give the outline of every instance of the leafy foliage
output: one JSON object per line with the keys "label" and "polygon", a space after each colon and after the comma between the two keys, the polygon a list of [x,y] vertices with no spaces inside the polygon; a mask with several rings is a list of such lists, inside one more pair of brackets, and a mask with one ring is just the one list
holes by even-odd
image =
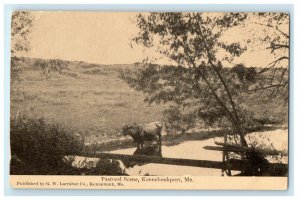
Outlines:
{"label": "leafy foliage", "polygon": [[11,57],[11,83],[13,83],[17,81],[19,82],[21,81],[20,76],[20,75],[24,69],[27,64],[26,60],[24,58],[18,57]]}
{"label": "leafy foliage", "polygon": [[60,125],[48,123],[43,119],[31,119],[25,116],[23,116],[16,119],[11,119],[11,153],[10,174],[19,175],[98,175],[127,175],[124,168],[120,167],[120,162],[113,160],[98,160],[95,166],[89,162],[84,161],[75,166],[76,158],[74,155],[80,154],[85,148],[84,144],[83,135],[76,134],[68,127],[64,127]]}
{"label": "leafy foliage", "polygon": [[250,17],[248,16],[247,20],[245,20],[245,24],[253,24],[256,26],[250,32],[252,37],[248,39],[247,43],[255,48],[263,49],[263,48],[269,52],[269,54],[273,56],[273,61],[263,68],[257,75],[268,76],[268,78],[262,79],[260,77],[260,84],[254,89],[257,91],[263,92],[269,95],[269,97],[273,98],[277,96],[283,96],[286,103],[288,100],[288,80],[289,56],[289,51],[290,47],[289,42],[290,37],[289,34],[289,13],[257,13]]}
{"label": "leafy foliage", "polygon": [[173,132],[179,130],[180,130],[182,134],[186,133],[189,129],[194,128],[197,122],[197,113],[194,111],[185,111],[184,109],[180,109],[180,107],[174,106],[170,106],[169,108],[164,111],[164,116],[166,119],[166,127],[167,127],[169,131]]}
{"label": "leafy foliage", "polygon": [[[247,145],[244,137],[244,133],[234,98],[232,93],[236,88],[230,87],[228,79],[223,74],[223,66],[221,62],[223,60],[231,61],[233,57],[241,55],[246,48],[237,43],[230,43],[222,41],[220,38],[228,28],[236,26],[248,16],[242,13],[229,13],[218,15],[212,15],[201,13],[151,13],[145,16],[139,15],[137,19],[137,25],[140,29],[139,35],[134,39],[137,43],[142,44],[147,47],[157,45],[159,52],[177,63],[179,65],[174,69],[168,67],[169,71],[177,71],[164,80],[164,85],[156,84],[156,88],[163,87],[160,91],[150,95],[152,98],[161,99],[157,94],[166,98],[177,96],[174,98],[176,105],[182,105],[197,106],[200,113],[205,109],[209,113],[210,111],[215,114],[216,118],[207,121],[214,121],[220,116],[228,119],[232,124],[232,126],[241,137],[241,145]],[[216,53],[222,49],[228,54],[225,57],[219,58]],[[143,80],[152,80],[149,83],[159,79],[156,75],[152,75],[147,79],[143,75]],[[176,95],[165,95],[173,91]],[[149,96],[149,89],[144,90]],[[159,38],[156,42],[154,38]]]}
{"label": "leafy foliage", "polygon": [[30,14],[28,11],[16,11],[12,13],[11,22],[11,42],[12,40],[11,47],[11,51],[12,55],[18,52],[20,52],[25,51],[25,52],[30,50],[29,34],[31,30],[32,24],[32,23],[34,19]]}
{"label": "leafy foliage", "polygon": [[[204,13],[151,13],[137,15],[137,26],[140,30],[139,34],[133,39],[136,43],[148,47],[157,47],[158,51],[169,59],[177,64],[177,66],[168,66],[158,67],[152,64],[148,64],[145,68],[138,69],[134,76],[125,78],[130,85],[138,90],[143,91],[147,96],[145,100],[150,103],[170,103],[178,107],[177,110],[173,107],[165,112],[170,117],[178,121],[180,115],[182,120],[188,115],[178,112],[181,110],[190,111],[188,116],[194,116],[194,118],[201,118],[205,124],[210,125],[217,123],[229,125],[223,120],[225,119],[230,123],[232,128],[240,137],[240,141],[243,146],[247,145],[244,137],[245,129],[252,124],[251,115],[243,104],[243,99],[247,96],[253,96],[257,87],[261,85],[264,76],[259,77],[260,72],[253,68],[247,68],[242,65],[237,65],[230,70],[224,66],[224,63],[230,63],[248,49],[237,42],[225,41],[222,37],[226,31],[234,27],[244,25],[247,19],[249,14],[245,13],[220,13],[216,14]],[[225,52],[221,55],[217,52]],[[198,120],[189,120],[195,122]]]}
{"label": "leafy foliage", "polygon": [[11,61],[10,65],[11,73],[11,85],[12,91],[17,93],[21,89],[16,87],[18,86],[12,84],[16,81],[20,81],[20,74],[23,70],[26,63],[24,62],[24,58],[20,58],[17,54],[21,52],[28,52],[30,49],[30,40],[29,36],[30,34],[33,21],[34,20],[30,13],[26,11],[16,11],[12,13],[11,22]]}
{"label": "leafy foliage", "polygon": [[30,119],[26,117],[20,117],[16,119],[11,119],[11,132],[10,136],[11,146],[11,155],[15,157],[17,156],[23,165],[11,166],[11,174],[17,174],[21,173],[32,174],[69,174],[76,173],[76,170],[71,167],[70,163],[63,162],[65,155],[74,154],[78,153],[84,148],[84,144],[80,137],[71,132],[69,128],[61,126],[57,124],[49,124],[43,119],[35,120],[37,119]]}
{"label": "leafy foliage", "polygon": [[[246,50],[246,47],[242,47],[239,43],[231,43],[229,44],[223,41],[219,40],[225,30],[241,23],[247,16],[247,14],[241,13],[228,13],[220,15],[212,16],[202,13],[151,13],[147,15],[138,14],[137,25],[140,30],[139,35],[133,39],[134,41],[147,47],[159,45],[159,52],[173,60],[180,65],[188,67],[193,65],[191,64],[199,65],[203,61],[207,62],[208,60],[217,61],[216,52],[221,48],[228,52],[228,59],[233,56],[238,56]],[[167,46],[167,48],[163,48],[163,46]]]}
{"label": "leafy foliage", "polygon": [[[214,97],[210,95],[210,89],[203,80],[196,82],[192,79],[198,75],[193,70],[182,67],[168,66],[161,66],[153,64],[148,64],[150,65],[137,67],[135,69],[124,71],[122,78],[132,87],[139,91],[143,91],[146,95],[145,101],[150,104],[157,103],[162,103],[170,106],[164,111],[164,115],[168,128],[172,130],[179,130],[184,133],[189,129],[201,126],[216,127],[227,127],[231,125],[223,119],[227,114]],[[227,83],[230,87],[231,96],[237,101],[236,107],[241,121],[241,125],[246,129],[263,125],[259,118],[254,118],[251,109],[247,109],[247,105],[244,103],[247,98],[253,99],[258,97],[250,92],[251,88],[255,88],[258,83],[256,79],[256,73],[260,69],[248,68],[240,64],[232,68],[224,68],[220,69],[224,77],[226,77]],[[222,98],[226,98],[226,93],[220,88],[221,84],[216,80],[214,85],[218,94]],[[211,73],[209,67],[202,66],[207,72]]]}

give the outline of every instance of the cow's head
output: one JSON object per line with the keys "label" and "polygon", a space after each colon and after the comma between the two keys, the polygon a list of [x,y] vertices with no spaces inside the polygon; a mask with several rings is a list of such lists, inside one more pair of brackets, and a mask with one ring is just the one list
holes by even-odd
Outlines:
{"label": "cow's head", "polygon": [[122,134],[124,136],[132,135],[135,131],[136,127],[133,125],[124,125],[122,129],[121,135]]}
{"label": "cow's head", "polygon": [[122,129],[122,132],[121,132],[123,136],[125,136],[130,135],[132,127],[131,125],[124,125]]}

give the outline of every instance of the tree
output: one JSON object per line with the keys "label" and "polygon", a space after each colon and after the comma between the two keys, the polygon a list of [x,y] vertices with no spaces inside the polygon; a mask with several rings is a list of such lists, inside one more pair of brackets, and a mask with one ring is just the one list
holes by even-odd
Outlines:
{"label": "tree", "polygon": [[257,84],[257,87],[252,90],[253,92],[259,91],[267,93],[269,97],[283,96],[286,103],[288,99],[288,82],[289,56],[289,51],[290,47],[289,42],[289,13],[255,13],[251,15],[248,14],[247,18],[244,23],[244,27],[252,23],[255,27],[250,30],[251,34],[251,38],[247,40],[248,45],[251,45],[253,49],[258,48],[267,50],[269,54],[273,56],[273,60],[266,66],[262,66],[262,70],[257,74],[257,78],[260,80],[260,84]]}
{"label": "tree", "polygon": [[[200,13],[151,13],[145,15],[139,14],[137,17],[137,25],[140,30],[138,36],[134,38],[134,41],[147,47],[151,47],[156,46],[159,52],[177,64],[177,66],[168,66],[160,67],[150,64],[143,68],[138,70],[134,76],[126,77],[129,84],[136,89],[144,92],[147,96],[145,100],[151,103],[169,102],[186,110],[194,114],[208,122],[212,123],[226,119],[231,125],[235,133],[240,136],[240,145],[247,146],[245,138],[245,129],[242,118],[244,110],[238,103],[239,85],[235,84],[236,78],[231,76],[228,68],[223,67],[223,63],[232,61],[234,57],[240,56],[246,49],[239,44],[234,42],[222,41],[221,37],[226,30],[238,25],[246,19],[247,14],[241,13],[212,14]],[[221,51],[226,55],[221,57],[217,53]]]}
{"label": "tree", "polygon": [[12,40],[11,46],[11,51],[12,55],[13,55],[18,52],[25,51],[25,52],[30,50],[29,35],[32,26],[33,18],[28,11],[16,11],[12,13],[11,22],[11,42]]}
{"label": "tree", "polygon": [[30,49],[30,41],[29,37],[31,30],[32,24],[34,19],[30,14],[28,11],[16,11],[12,13],[11,22],[11,81],[17,80],[19,79],[19,75],[22,70],[22,67],[24,63],[24,59],[18,57],[18,53],[24,52],[28,52]]}

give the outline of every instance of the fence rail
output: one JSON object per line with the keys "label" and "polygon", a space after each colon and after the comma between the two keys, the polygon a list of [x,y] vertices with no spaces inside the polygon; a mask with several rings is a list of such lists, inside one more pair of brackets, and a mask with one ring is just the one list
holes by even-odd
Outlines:
{"label": "fence rail", "polygon": [[[224,163],[225,162],[220,161],[200,160],[191,159],[173,158],[162,157],[156,156],[134,155],[118,154],[109,153],[95,152],[86,152],[79,155],[80,156],[88,157],[93,158],[110,159],[114,159],[121,160],[124,162],[129,162],[152,163],[160,164],[177,165],[184,166],[201,167],[205,168],[224,169],[241,171],[248,168],[249,167],[249,163],[245,161],[239,160],[230,160]],[[286,164],[275,163],[271,163],[270,162],[269,167],[274,168],[284,168],[288,169]]]}

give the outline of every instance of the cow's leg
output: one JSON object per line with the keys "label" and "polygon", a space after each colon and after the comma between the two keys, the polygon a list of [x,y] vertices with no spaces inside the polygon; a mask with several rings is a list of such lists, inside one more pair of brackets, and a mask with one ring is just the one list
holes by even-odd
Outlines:
{"label": "cow's leg", "polygon": [[162,155],[162,147],[161,138],[161,134],[158,135],[158,141],[159,139],[158,143],[159,147],[159,154]]}
{"label": "cow's leg", "polygon": [[139,141],[139,149],[142,149],[143,147],[143,141],[141,141],[143,140]]}
{"label": "cow's leg", "polygon": [[159,153],[162,157],[162,144],[161,139],[162,125],[160,125],[156,124],[157,129],[158,141],[159,149]]}
{"label": "cow's leg", "polygon": [[153,141],[157,142],[155,144],[155,154],[157,155],[161,155],[161,135],[158,133],[156,133],[155,140]]}
{"label": "cow's leg", "polygon": [[143,149],[144,145],[144,133],[145,135],[144,130],[141,130],[141,134],[139,135],[141,135],[140,140],[141,145],[141,149]]}
{"label": "cow's leg", "polygon": [[140,143],[137,143],[137,150],[141,149],[140,148]]}

